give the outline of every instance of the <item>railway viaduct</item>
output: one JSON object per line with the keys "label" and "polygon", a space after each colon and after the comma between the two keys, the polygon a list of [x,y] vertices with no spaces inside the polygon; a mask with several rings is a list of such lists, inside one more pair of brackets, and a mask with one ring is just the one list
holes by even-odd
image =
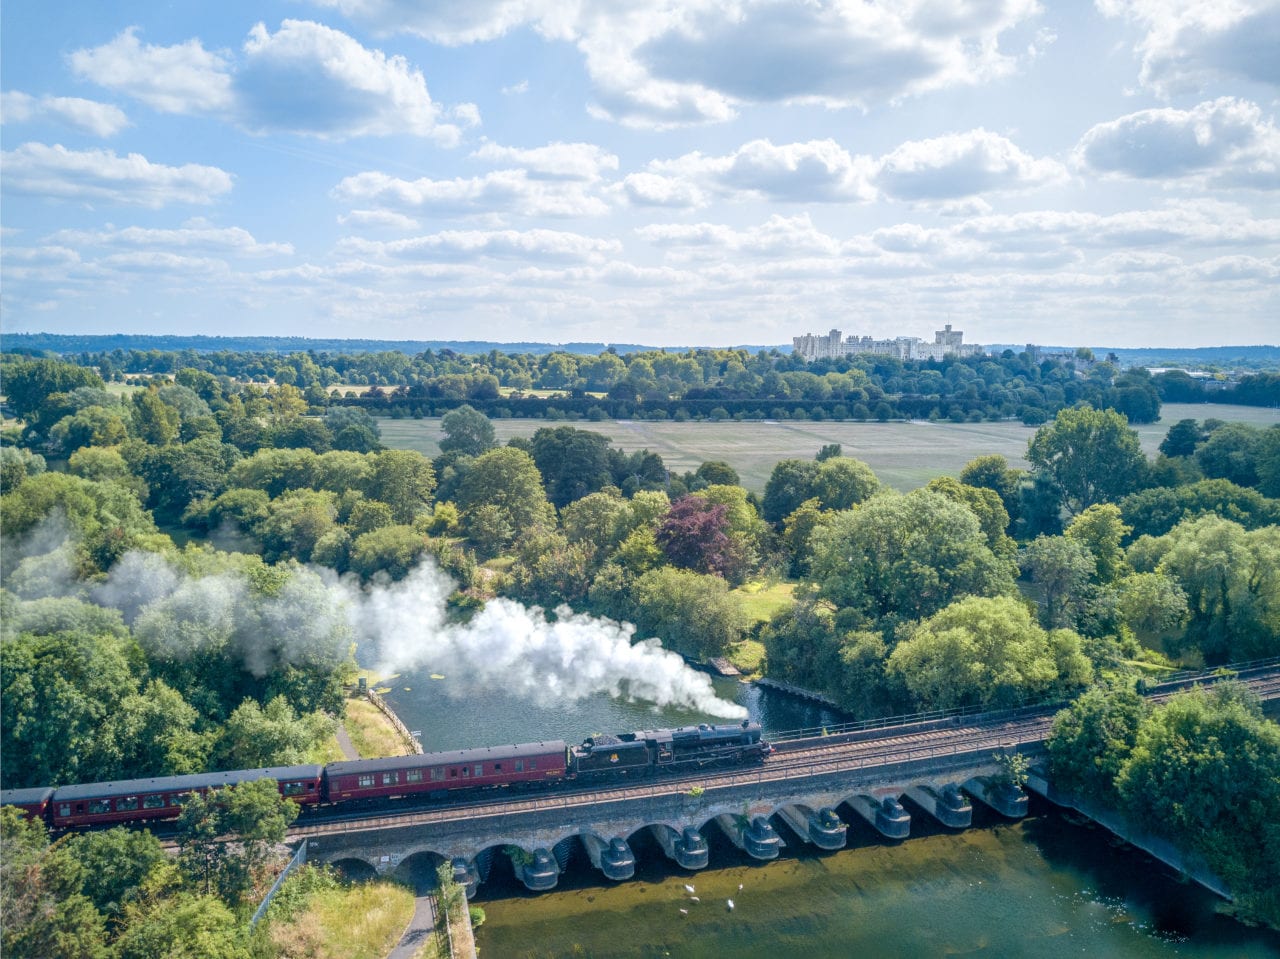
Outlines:
{"label": "railway viaduct", "polygon": [[[777,751],[763,766],[705,770],[700,773],[535,795],[521,794],[330,822],[298,822],[290,838],[308,840],[307,858],[387,874],[416,856],[453,863],[456,877],[472,890],[487,876],[495,855],[510,855],[515,873],[530,890],[552,889],[570,856],[583,852],[608,880],[626,880],[635,871],[631,840],[647,829],[665,854],[686,870],[707,866],[706,831],[715,828],[754,859],[775,859],[783,842],[805,841],[825,850],[844,847],[849,822],[863,822],[891,840],[908,836],[912,815],[926,815],[952,829],[969,826],[974,800],[1011,819],[1025,815],[1028,798],[1021,788],[1003,783],[999,757],[1017,752],[1033,761],[1042,756],[1054,708],[1032,707],[1000,713],[955,715],[892,726],[801,737],[777,743]],[[1242,676],[1272,709],[1280,705],[1280,664],[1273,663]],[[1051,792],[1051,784],[1033,776],[1036,791]],[[1156,697],[1168,695],[1185,682],[1156,689]],[[785,822],[785,840],[774,826]]]}

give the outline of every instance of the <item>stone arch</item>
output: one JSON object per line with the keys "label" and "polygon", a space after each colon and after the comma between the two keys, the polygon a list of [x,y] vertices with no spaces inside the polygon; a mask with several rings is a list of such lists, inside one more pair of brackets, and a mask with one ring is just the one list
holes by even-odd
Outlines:
{"label": "stone arch", "polygon": [[402,858],[392,873],[393,878],[412,887],[416,895],[423,895],[437,886],[437,868],[448,860],[442,855],[432,850],[420,849],[412,852]]}
{"label": "stone arch", "polygon": [[376,867],[365,858],[354,856],[346,856],[327,863],[347,879],[357,882],[365,882],[377,878],[378,873]]}

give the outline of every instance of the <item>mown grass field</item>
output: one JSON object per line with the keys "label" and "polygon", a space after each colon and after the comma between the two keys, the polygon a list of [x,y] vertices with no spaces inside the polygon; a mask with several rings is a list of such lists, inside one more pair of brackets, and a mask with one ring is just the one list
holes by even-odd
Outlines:
{"label": "mown grass field", "polygon": [[[840,443],[845,454],[865,461],[886,484],[903,491],[918,488],[939,475],[957,475],[966,463],[979,455],[1002,454],[1016,467],[1026,467],[1025,452],[1035,429],[1015,422],[965,424],[913,422],[867,423],[819,421],[685,422],[633,420],[600,422],[576,421],[567,425],[608,435],[612,444],[629,452],[646,448],[661,455],[668,468],[679,473],[695,469],[706,460],[724,460],[736,469],[745,488],[761,493],[776,462],[788,458],[811,459],[824,444]],[[1147,455],[1152,455],[1172,424],[1183,418],[1215,418],[1264,426],[1280,423],[1280,410],[1217,404],[1165,404],[1160,423],[1136,427]],[[439,454],[438,442],[443,436],[438,418],[420,420],[380,418],[383,442],[393,448],[414,449],[433,457]],[[513,436],[530,436],[540,427],[566,424],[534,419],[493,420],[499,443]]]}

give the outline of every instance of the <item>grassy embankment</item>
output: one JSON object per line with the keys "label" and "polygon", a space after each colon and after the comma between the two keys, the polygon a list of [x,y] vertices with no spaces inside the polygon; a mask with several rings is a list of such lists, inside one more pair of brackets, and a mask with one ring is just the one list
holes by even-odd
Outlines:
{"label": "grassy embankment", "polygon": [[[885,484],[903,491],[918,488],[939,475],[958,475],[964,465],[977,456],[1001,453],[1014,467],[1026,468],[1025,452],[1035,429],[1016,422],[977,423],[784,421],[723,422],[619,421],[592,422],[583,420],[567,424],[607,435],[612,444],[628,452],[646,448],[661,455],[669,469],[679,472],[694,470],[704,461],[721,460],[735,467],[745,488],[761,494],[775,463],[786,458],[811,459],[824,444],[840,443],[844,454],[865,461]],[[1183,418],[1214,418],[1264,427],[1280,422],[1280,410],[1219,404],[1164,404],[1160,423],[1136,426],[1144,451],[1152,457],[1171,425]],[[379,418],[384,443],[393,448],[414,449],[433,457],[439,454],[438,442],[443,436],[438,417],[419,420]],[[513,436],[529,437],[540,427],[566,424],[538,419],[494,419],[497,442],[504,443]]]}
{"label": "grassy embankment", "polygon": [[269,936],[284,959],[383,959],[401,938],[415,911],[414,894],[408,887],[393,882],[378,880],[316,892],[307,903],[306,908],[287,922],[272,923]]}
{"label": "grassy embankment", "polygon": [[[363,759],[407,755],[412,752],[410,746],[379,709],[367,699],[357,693],[352,693],[345,702],[345,712],[342,720],[353,745]],[[322,746],[311,761],[325,763],[345,759],[336,737],[332,735]],[[362,669],[359,675],[366,679],[369,688],[379,691],[386,689],[381,685],[396,677],[381,677]]]}
{"label": "grassy embankment", "polygon": [[[776,615],[792,605],[797,583],[784,581],[778,582],[753,581],[745,584],[734,591],[741,599],[750,627],[769,621]],[[764,645],[757,640],[748,638],[731,645],[727,652],[727,658],[746,677],[756,677],[763,673],[766,651]]]}

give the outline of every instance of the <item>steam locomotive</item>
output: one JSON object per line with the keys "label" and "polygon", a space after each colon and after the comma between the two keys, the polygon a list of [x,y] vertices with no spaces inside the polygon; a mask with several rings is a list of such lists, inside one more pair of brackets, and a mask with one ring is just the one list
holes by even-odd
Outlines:
{"label": "steam locomotive", "polygon": [[261,779],[276,780],[280,794],[306,808],[444,795],[459,790],[475,791],[545,787],[572,781],[613,781],[668,772],[685,772],[712,766],[762,761],[772,750],[758,724],[745,721],[740,725],[701,725],[589,737],[580,745],[568,746],[563,740],[314,765],[286,766],[101,783],[0,791],[0,805],[12,805],[57,830],[178,817],[189,795]]}

